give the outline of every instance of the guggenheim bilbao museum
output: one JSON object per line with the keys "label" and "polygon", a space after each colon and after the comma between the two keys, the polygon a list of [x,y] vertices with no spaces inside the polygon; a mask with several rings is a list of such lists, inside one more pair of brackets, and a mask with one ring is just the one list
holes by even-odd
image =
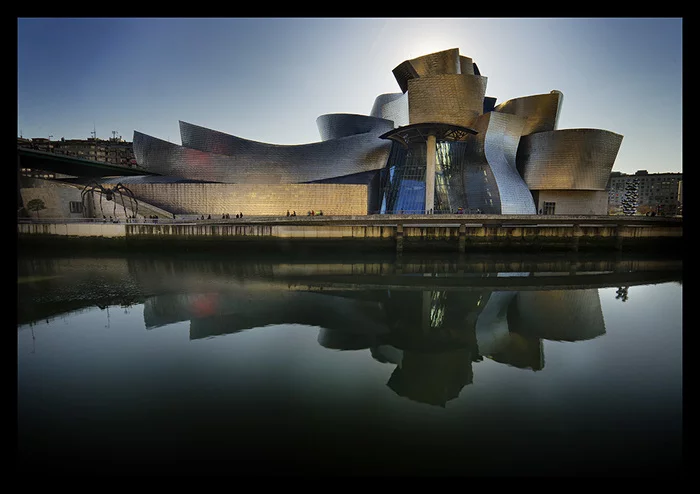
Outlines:
{"label": "guggenheim bilbao museum", "polygon": [[134,131],[133,150],[139,166],[158,175],[101,179],[101,184],[108,187],[121,183],[139,201],[139,216],[149,207],[164,214],[218,215],[241,212],[247,215],[285,215],[288,210],[304,216],[310,209],[332,215],[456,213],[517,214],[608,214],[606,186],[623,136],[606,130],[584,128],[556,129],[563,96],[559,91],[516,98],[497,104],[494,97],[486,96],[487,79],[470,58],[461,55],[456,48],[405,61],[392,70],[401,91],[377,96],[368,115],[333,113],[317,117],[320,142],[296,145],[279,145],[252,141],[180,121],[181,145]]}

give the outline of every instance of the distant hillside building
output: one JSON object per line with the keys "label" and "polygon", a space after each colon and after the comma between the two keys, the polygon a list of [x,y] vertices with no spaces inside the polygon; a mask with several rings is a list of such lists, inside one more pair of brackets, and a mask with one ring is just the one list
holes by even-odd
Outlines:
{"label": "distant hillside building", "polygon": [[637,214],[651,214],[667,216],[682,214],[682,173],[662,173],[650,174],[645,170],[640,170],[633,174],[624,174],[620,172],[611,172],[607,189],[608,193],[608,214],[622,214],[622,208],[627,187],[632,181],[637,181],[638,185],[637,194]]}
{"label": "distant hillside building", "polygon": [[[116,136],[107,140],[97,138],[52,140],[47,138],[34,138],[30,139],[19,137],[17,141],[17,146],[47,152],[51,152],[79,158],[118,165],[132,167],[138,166],[134,155],[132,143]],[[37,178],[61,178],[52,172],[46,172],[38,170],[21,169],[22,176],[29,176]]]}

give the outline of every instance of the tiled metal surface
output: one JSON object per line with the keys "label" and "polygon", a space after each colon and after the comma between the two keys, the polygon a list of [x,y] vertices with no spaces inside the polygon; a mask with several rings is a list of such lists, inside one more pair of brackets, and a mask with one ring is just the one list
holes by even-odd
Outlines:
{"label": "tiled metal surface", "polygon": [[386,119],[393,121],[395,127],[409,125],[408,96],[406,93],[392,93],[380,95],[376,98],[371,112],[371,116]]}
{"label": "tiled metal surface", "polygon": [[412,79],[408,81],[409,117],[410,124],[429,122],[440,122],[467,127],[471,127],[472,122],[482,114],[487,81],[486,77],[472,75],[450,74],[445,74],[422,78]]}
{"label": "tiled metal surface", "polygon": [[[372,133],[367,133],[324,142],[301,145],[276,145],[261,143],[219,133],[206,132],[184,136],[182,141],[203,148],[216,149],[225,154],[203,151],[171,143],[134,131],[134,151],[139,164],[150,171],[165,175],[224,183],[300,183],[380,169],[385,167],[391,144]],[[193,130],[193,126],[189,126],[188,130]]]}
{"label": "tiled metal surface", "polygon": [[517,115],[525,118],[525,124],[521,135],[528,135],[533,133],[557,130],[557,126],[559,113],[563,99],[563,94],[559,91],[553,91],[548,94],[542,94],[512,99],[495,106],[494,111],[502,113]]}
{"label": "tiled metal surface", "polygon": [[345,114],[326,114],[318,117],[316,121],[317,125],[322,141],[334,140],[359,134],[370,133],[374,135],[380,135],[394,128],[394,123],[390,120],[363,115]]}
{"label": "tiled metal surface", "polygon": [[613,165],[621,144],[623,136],[609,131],[596,129],[566,129],[532,134],[521,138],[517,156],[517,168],[531,190],[551,189],[605,190]]}
{"label": "tiled metal surface", "polygon": [[408,81],[415,78],[446,74],[458,74],[462,73],[461,68],[462,58],[469,64],[472,60],[459,56],[459,49],[455,48],[422,56],[409,60],[403,62],[393,70],[394,75],[403,92],[407,91],[409,86]]}
{"label": "tiled metal surface", "polygon": [[532,194],[516,169],[516,154],[520,136],[524,123],[524,119],[513,115],[501,114],[492,112],[481,117],[472,125],[479,133],[468,138],[466,151],[464,177],[465,190],[469,209],[477,208],[486,213],[503,214],[535,214],[536,210]]}

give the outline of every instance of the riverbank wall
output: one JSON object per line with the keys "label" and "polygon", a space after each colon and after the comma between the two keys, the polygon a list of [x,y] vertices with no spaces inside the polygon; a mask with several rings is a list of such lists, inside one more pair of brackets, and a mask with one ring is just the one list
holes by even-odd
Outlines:
{"label": "riverbank wall", "polygon": [[358,251],[445,251],[462,252],[499,250],[528,252],[544,250],[565,251],[592,250],[654,250],[681,249],[683,235],[682,218],[598,216],[484,215],[371,215],[373,216],[252,218],[228,220],[192,220],[162,219],[136,223],[114,223],[69,221],[63,222],[18,221],[18,242],[24,247],[123,248],[131,250],[168,249],[208,249],[247,250],[344,249]]}

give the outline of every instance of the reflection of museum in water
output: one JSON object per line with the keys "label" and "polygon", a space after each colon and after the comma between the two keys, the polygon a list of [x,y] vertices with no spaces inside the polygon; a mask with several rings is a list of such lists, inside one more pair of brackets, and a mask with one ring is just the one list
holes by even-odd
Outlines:
{"label": "reflection of museum in water", "polygon": [[568,258],[540,256],[536,258],[478,256],[469,260],[416,257],[397,262],[392,257],[352,258],[336,261],[305,258],[285,260],[261,256],[250,259],[210,260],[184,254],[176,257],[150,258],[18,258],[18,276],[28,279],[42,279],[41,283],[18,284],[18,324],[29,324],[92,307],[143,305],[143,327],[149,331],[168,331],[168,327],[186,321],[190,340],[213,338],[272,326],[265,331],[283,333],[286,325],[299,325],[318,334],[317,343],[330,350],[367,352],[367,357],[395,367],[388,384],[395,393],[420,402],[443,406],[473,380],[472,365],[485,359],[517,368],[537,371],[544,368],[543,340],[574,342],[590,340],[606,333],[598,288],[618,288],[618,298],[624,297],[627,286],[682,280],[682,260],[634,258]]}
{"label": "reflection of museum in water", "polygon": [[144,310],[146,328],[150,329],[190,319],[190,339],[199,339],[272,325],[295,324],[319,327],[318,342],[324,347],[336,350],[369,350],[373,358],[380,362],[397,365],[387,385],[396,393],[416,401],[444,406],[446,402],[457,397],[464,386],[472,382],[472,364],[486,357],[504,364],[537,371],[544,367],[542,340],[578,341],[594,338],[606,332],[597,289],[499,291],[475,290],[432,291],[396,290],[319,292],[262,290],[251,300],[241,293],[229,292],[158,295],[146,300]]}

